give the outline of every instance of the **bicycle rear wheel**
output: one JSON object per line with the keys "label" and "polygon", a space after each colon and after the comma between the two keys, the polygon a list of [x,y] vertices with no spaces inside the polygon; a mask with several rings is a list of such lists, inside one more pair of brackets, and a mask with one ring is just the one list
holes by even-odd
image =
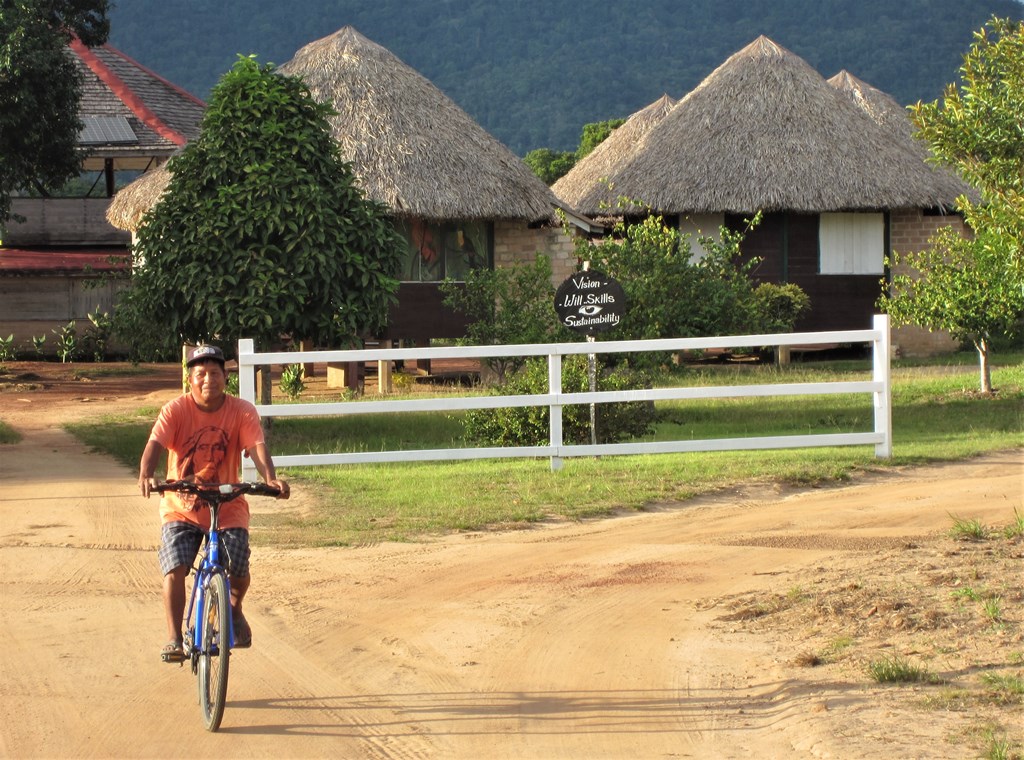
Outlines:
{"label": "bicycle rear wheel", "polygon": [[230,645],[230,602],[226,579],[223,572],[215,572],[210,575],[205,593],[204,619],[198,622],[202,630],[197,672],[200,704],[206,729],[211,732],[219,729],[225,705],[229,667]]}

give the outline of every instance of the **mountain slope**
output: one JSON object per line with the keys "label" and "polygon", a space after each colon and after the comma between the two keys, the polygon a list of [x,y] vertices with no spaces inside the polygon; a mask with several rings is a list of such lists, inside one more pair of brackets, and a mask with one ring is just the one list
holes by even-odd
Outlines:
{"label": "mountain slope", "polygon": [[239,55],[256,54],[261,62],[285,63],[302,46],[350,24],[430,79],[491,133],[521,156],[533,148],[574,149],[584,123],[628,116],[664,94],[680,98],[734,52],[763,33],[806,60],[826,78],[845,69],[904,103],[939,98],[944,85],[953,80],[974,33],[993,15],[1024,18],[1024,7],[1013,0],[860,0],[644,0],[605,7],[576,0],[436,0],[428,4],[418,0],[305,0],[293,4],[258,0],[130,0],[113,8],[110,43],[157,73],[203,98]]}

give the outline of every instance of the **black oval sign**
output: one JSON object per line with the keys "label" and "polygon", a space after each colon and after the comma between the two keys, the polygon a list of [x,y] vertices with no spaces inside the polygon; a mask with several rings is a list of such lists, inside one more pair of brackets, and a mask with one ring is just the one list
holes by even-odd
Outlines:
{"label": "black oval sign", "polygon": [[556,292],[554,307],[563,325],[572,329],[589,334],[605,331],[616,327],[624,314],[626,305],[625,293],[617,281],[601,272],[594,270],[586,270],[572,275],[561,284]]}

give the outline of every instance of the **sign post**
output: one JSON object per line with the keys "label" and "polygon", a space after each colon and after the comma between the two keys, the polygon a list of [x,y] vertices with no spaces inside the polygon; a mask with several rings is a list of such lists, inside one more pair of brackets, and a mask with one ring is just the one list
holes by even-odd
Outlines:
{"label": "sign post", "polygon": [[[596,333],[612,329],[620,323],[626,307],[625,293],[617,281],[601,272],[590,269],[590,261],[583,262],[583,270],[571,276],[562,283],[556,291],[554,307],[563,325],[578,332],[586,333],[587,342],[594,342]],[[592,352],[588,357],[588,375],[590,391],[596,393],[596,356]],[[591,444],[596,446],[596,404],[590,403],[590,422]]]}

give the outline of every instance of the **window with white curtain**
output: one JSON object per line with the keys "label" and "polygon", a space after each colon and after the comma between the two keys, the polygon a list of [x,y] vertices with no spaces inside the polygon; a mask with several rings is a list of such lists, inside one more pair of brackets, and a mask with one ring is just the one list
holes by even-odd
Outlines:
{"label": "window with white curtain", "polygon": [[711,238],[720,243],[721,239],[721,228],[725,223],[725,213],[694,214],[680,217],[679,228],[681,234],[691,234],[690,242],[691,250],[691,263],[697,263],[706,257],[707,252],[700,243],[699,238],[704,237]]}
{"label": "window with white curtain", "polygon": [[883,213],[820,213],[819,232],[820,273],[824,275],[880,275],[884,273],[883,263],[885,246],[884,242],[885,228]]}

